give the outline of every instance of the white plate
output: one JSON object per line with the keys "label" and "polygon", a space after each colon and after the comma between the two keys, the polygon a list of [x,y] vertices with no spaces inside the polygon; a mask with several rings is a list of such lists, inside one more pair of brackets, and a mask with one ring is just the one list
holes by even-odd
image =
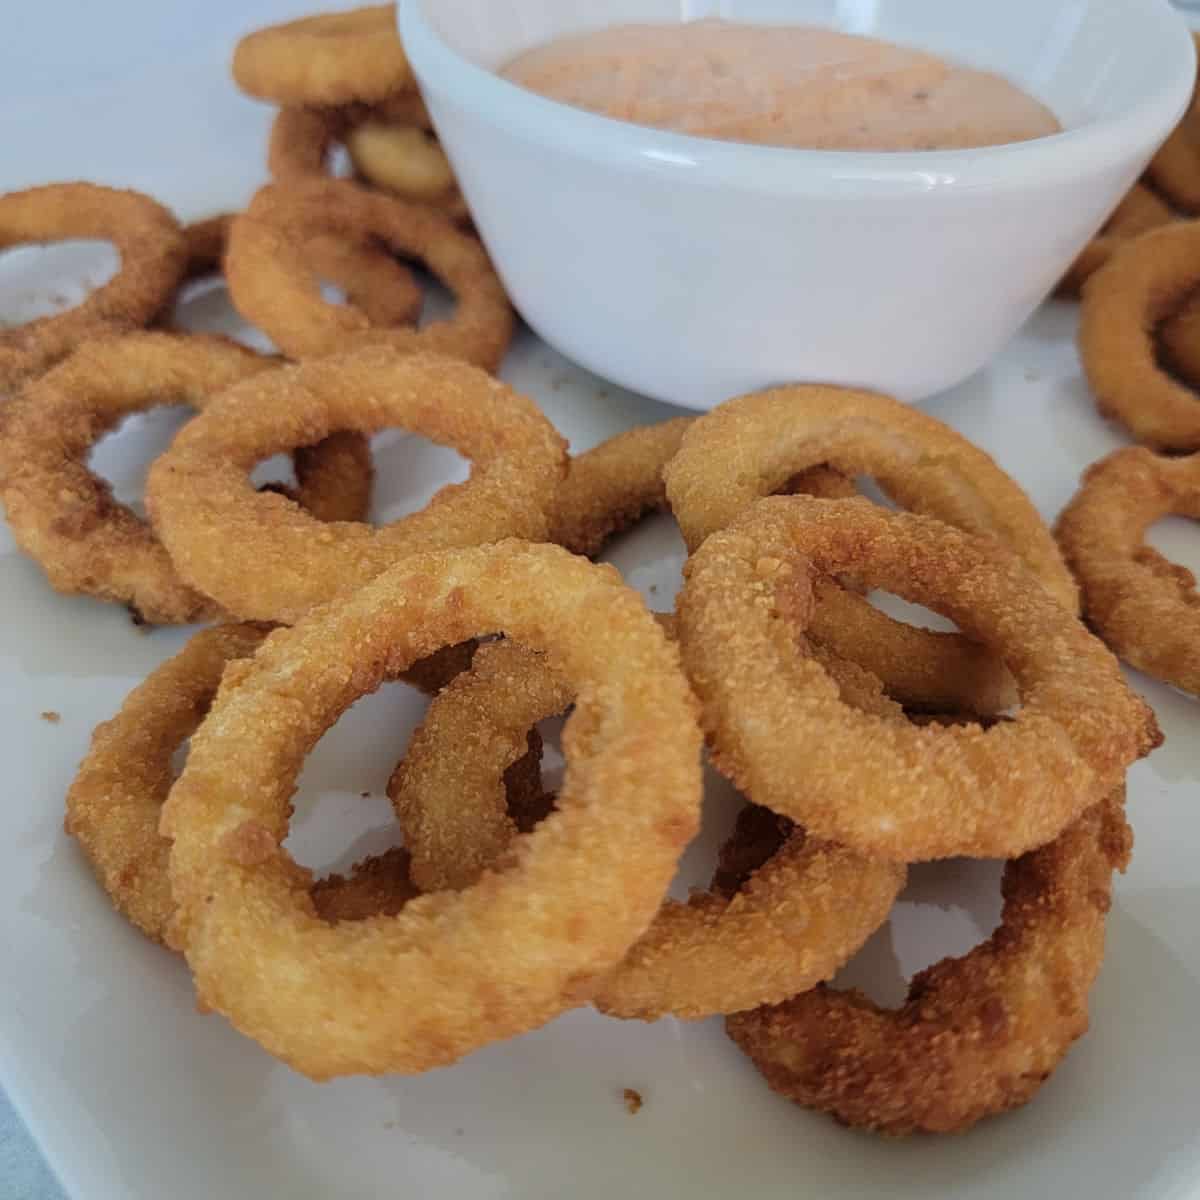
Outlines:
{"label": "white plate", "polygon": [[[94,725],[117,709],[127,691],[185,639],[182,631],[137,632],[121,610],[55,595],[0,527],[0,756],[9,781],[0,836],[0,925],[6,965],[0,995],[0,1076],[72,1196],[89,1200],[428,1195],[459,1197],[682,1196],[979,1198],[1008,1196],[1181,1197],[1200,1195],[1200,916],[1195,702],[1138,677],[1168,736],[1167,746],[1130,774],[1137,851],[1110,918],[1108,962],[1092,997],[1093,1028],[1030,1106],[961,1137],[890,1142],[847,1131],[774,1097],[723,1033],[721,1023],[618,1023],[585,1010],[423,1078],[307,1083],[213,1017],[197,1015],[183,965],[127,927],[110,909],[61,826],[63,795]],[[299,8],[262,0],[254,6],[98,6],[42,4],[0,48],[0,189],[80,176],[148,189],[190,217],[242,203],[261,176],[267,113],[236,95],[224,68],[236,30]],[[1063,506],[1083,467],[1123,441],[1093,411],[1073,347],[1074,309],[1047,306],[989,370],[928,408],[988,449],[1030,492],[1049,518]],[[341,866],[388,843],[394,832],[381,790],[422,705],[401,686],[362,702],[319,746],[304,777],[293,847],[306,863]],[[995,865],[920,869],[909,897],[856,972],[892,996],[904,975],[944,954],[962,952],[992,928],[998,909]],[[509,357],[505,377],[537,398],[577,450],[630,425],[671,415],[668,409],[618,392],[525,336]],[[461,467],[455,456],[408,437],[379,439],[379,514],[410,509]],[[106,261],[89,251],[10,254],[0,265],[3,316],[19,316]],[[683,551],[668,521],[654,522],[622,541],[611,555],[656,608],[669,607]],[[102,447],[97,462],[128,494],[136,494],[146,455],[170,434],[169,416],[136,420]],[[703,881],[729,805],[716,796],[704,844],[688,854],[686,877]],[[1200,565],[1194,530],[1181,522],[1156,529],[1155,543],[1178,560]],[[228,317],[219,297],[189,307],[189,317],[212,327]],[[624,1086],[644,1094],[644,1110],[630,1117],[620,1101]]]}

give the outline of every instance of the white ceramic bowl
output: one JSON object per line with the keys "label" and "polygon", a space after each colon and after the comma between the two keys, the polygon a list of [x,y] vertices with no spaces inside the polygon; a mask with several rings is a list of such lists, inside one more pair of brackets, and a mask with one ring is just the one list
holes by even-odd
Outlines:
{"label": "white ceramic bowl", "polygon": [[[598,374],[653,397],[699,410],[765,385],[801,380],[868,386],[914,401],[953,385],[981,367],[1028,317],[1137,176],[1188,104],[1195,72],[1194,46],[1181,17],[1163,0],[398,0],[400,30],[436,125],[489,251],[522,315],[547,342]],[[494,71],[520,52],[560,35],[623,22],[670,21],[713,15],[749,22],[817,24],[909,44],[1005,75],[1051,107],[1066,129],[1062,134],[1021,144],[964,151],[899,153],[803,151],[698,139],[614,121],[541,98],[498,77]]]}

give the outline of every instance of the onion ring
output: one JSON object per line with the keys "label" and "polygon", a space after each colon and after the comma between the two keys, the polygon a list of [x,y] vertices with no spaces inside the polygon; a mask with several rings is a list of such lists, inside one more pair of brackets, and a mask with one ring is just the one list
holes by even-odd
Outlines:
{"label": "onion ring", "polygon": [[[536,671],[520,657],[532,654],[515,646],[508,650],[492,649],[478,660],[476,671],[457,680],[454,696],[429,712],[406,757],[393,775],[388,790],[406,833],[415,883],[424,891],[466,887],[500,853],[520,826],[510,771],[533,772],[533,781],[524,782],[529,795],[540,792],[539,747],[527,748],[527,739],[537,739],[535,722],[564,710],[571,699],[562,681],[548,668]],[[594,557],[609,539],[649,513],[667,507],[662,470],[676,452],[683,434],[694,418],[686,417],[628,430],[571,459],[551,516],[549,540],[577,554]],[[836,661],[819,647],[810,648],[835,674],[847,702],[865,710],[900,718],[904,711],[884,696],[878,680],[848,661]],[[471,757],[420,752],[421,745],[435,747],[468,721],[455,715],[447,730],[440,713],[464,709],[483,734],[469,734],[478,743]],[[850,480],[819,466],[788,482],[790,487],[831,499],[855,493]],[[484,702],[505,685],[502,713]],[[669,637],[675,638],[674,617],[655,614]],[[503,722],[501,732],[490,727],[493,721]],[[524,665],[519,669],[509,656],[516,656]],[[506,809],[500,783],[510,799]]]}
{"label": "onion ring", "polygon": [[[684,417],[626,430],[570,460],[566,479],[560,488],[551,517],[549,540],[578,554],[593,558],[611,537],[625,530],[650,513],[669,509],[663,471],[678,451],[685,432],[696,418]],[[858,495],[850,479],[820,464],[787,481],[784,489],[790,494],[804,493],[832,499]]]}
{"label": "onion ring", "polygon": [[[197,731],[212,702],[227,664],[253,655],[270,631],[265,626],[225,625],[198,632],[178,655],[162,664],[129,695],[116,717],[96,727],[89,750],[67,794],[65,830],[76,838],[116,910],[150,938],[166,945],[166,932],[176,908],[168,880],[169,841],[158,833],[160,811],[173,782],[172,758],[180,746]],[[319,917],[328,921],[355,919],[396,911],[417,893],[408,880],[407,853],[391,851],[360,864],[349,877],[331,876],[312,885],[311,895]]]}
{"label": "onion ring", "polygon": [[892,1134],[962,1131],[989,1115],[1027,1103],[1089,1026],[1087,996],[1102,963],[1113,871],[1126,869],[1133,837],[1124,817],[1123,789],[1085,812],[1053,842],[1007,864],[1003,883],[1004,905],[1001,925],[991,937],[961,958],[944,960],[914,976],[906,1003],[897,1010],[882,1010],[860,993],[820,987],[776,1007],[728,1016],[726,1029],[777,1092],[802,1105],[831,1113],[842,1123]]}
{"label": "onion ring", "polygon": [[[795,831],[739,894],[696,893],[685,903],[666,900],[649,928],[591,997],[597,1008],[614,1017],[653,1020],[669,1015],[692,1020],[784,999],[832,976],[885,919],[904,882],[904,867],[878,862]],[[540,720],[564,712],[574,698],[574,688],[542,655],[509,640],[482,647],[471,670],[458,677],[435,699],[388,786],[410,849],[412,880],[425,891],[470,887],[494,862],[503,861],[517,832],[504,785],[504,773],[526,752],[528,731]]]}
{"label": "onion ring", "polygon": [[[339,237],[325,236],[310,239],[303,248],[304,259],[319,278],[341,289],[348,304],[361,309],[372,326],[415,324],[425,299],[411,271],[380,247],[356,243]],[[184,282],[220,273],[234,214],[221,214],[190,224],[183,229],[189,253]],[[170,311],[177,297],[171,297],[159,326],[170,329]]]}
{"label": "onion ring", "polygon": [[1058,519],[1057,534],[1066,555],[1082,586],[1085,619],[1117,655],[1140,670],[1194,694],[1200,694],[1200,599],[1193,574],[1143,543],[1146,529],[1163,516],[1174,514],[1200,519],[1200,455],[1172,459],[1158,456],[1142,447],[1128,447],[1110,455],[1086,470],[1081,488]]}
{"label": "onion ring", "polygon": [[1200,125],[1200,115],[1195,97],[1188,110],[1147,166],[1146,175],[1156,188],[1176,209],[1191,215],[1200,213],[1200,142],[1197,137]]}
{"label": "onion ring", "polygon": [[[291,623],[312,606],[359,587],[402,556],[419,550],[479,544],[510,536],[541,539],[565,466],[565,444],[534,404],[476,368],[434,355],[398,355],[386,347],[371,348],[286,367],[228,389],[201,415],[186,425],[149,473],[145,501],[155,527],[181,576],[240,618]],[[246,474],[256,462],[296,446],[311,445],[342,429],[370,434],[393,425],[421,433],[466,455],[474,464],[469,482],[442,488],[426,508],[381,528],[345,523],[321,527],[294,506],[254,492]]]}
{"label": "onion ring", "polygon": [[[297,1070],[318,1079],[346,1073],[417,1072],[454,1061],[479,1045],[538,1026],[584,998],[652,920],[685,843],[697,828],[701,785],[695,704],[672,648],[638,597],[611,568],[596,566],[555,547],[510,541],[489,546],[411,556],[353,595],[269,639],[252,662],[231,665],[208,720],[192,740],[188,764],[164,806],[162,832],[173,838],[169,877],[179,908],[169,936],[187,954],[200,998]],[[329,928],[317,919],[299,873],[284,849],[290,797],[303,756],[343,710],[387,676],[437,647],[502,630],[549,653],[580,692],[565,734],[568,771],[555,814],[529,836],[510,868],[486,874],[468,891],[422,896],[396,916]]]}
{"label": "onion ring", "polygon": [[[186,623],[218,616],[217,605],[182,580],[162,545],[142,518],[113,499],[108,483],[90,471],[86,459],[96,442],[128,415],[164,404],[183,403],[203,411],[223,387],[264,373],[272,361],[224,338],[145,332],[84,344],[75,354],[32,383],[4,409],[0,454],[0,492],[15,539],[44,569],[52,586],[62,593],[90,595],[128,605],[139,622]],[[342,435],[317,445],[309,443],[293,457],[299,486],[288,494],[308,511],[305,521],[361,519],[365,515],[371,481],[370,449],[361,437]],[[296,506],[273,496],[270,502],[300,513]]]}
{"label": "onion ring", "polygon": [[238,87],[250,95],[282,105],[337,105],[355,101],[374,102],[416,86],[396,28],[394,3],[319,14],[259,29],[243,37],[236,45],[231,70]]}
{"label": "onion ring", "polygon": [[[412,203],[427,205],[460,222],[470,216],[448,162],[427,125],[415,120],[395,121],[383,119],[378,109],[352,106],[338,109],[281,109],[273,122],[268,146],[268,168],[275,181],[290,182],[336,178],[328,167],[329,154],[338,142],[345,145],[358,178]],[[440,179],[443,185],[431,189],[429,182]]]}
{"label": "onion ring", "polygon": [[459,222],[469,220],[470,214],[449,161],[435,135],[417,126],[369,119],[349,130],[344,140],[347,152],[358,176],[373,186],[381,188],[411,203],[431,205]]}
{"label": "onion ring", "polygon": [[122,261],[117,274],[73,308],[0,331],[0,391],[9,390],[58,362],[79,345],[92,338],[126,332],[147,325],[162,308],[184,273],[187,247],[180,226],[168,210],[149,197],[134,191],[122,191],[85,183],[63,183],[0,195],[0,251],[17,245],[79,238],[111,241]]}
{"label": "onion ring", "polygon": [[[909,862],[949,856],[1012,857],[1047,842],[1115,786],[1130,763],[1162,741],[1152,711],[1126,684],[1114,657],[1034,577],[1013,552],[993,540],[973,537],[925,516],[889,513],[865,501],[818,501],[799,496],[763,499],[727,529],[712,535],[689,560],[677,609],[678,635],[689,676],[703,705],[706,730],[718,767],[755,801],[798,821],[814,834],[878,857]],[[1024,707],[1012,720],[991,727],[910,727],[851,710],[839,697],[827,671],[794,643],[814,605],[811,576],[846,571],[945,614],[997,652],[1016,678]]]}
{"label": "onion ring", "polygon": [[448,160],[433,136],[416,127],[369,120],[348,132],[345,146],[358,173],[374,184],[412,201],[435,203],[456,187],[455,177]]}
{"label": "onion ring", "polygon": [[[776,493],[790,476],[819,462],[849,475],[870,474],[898,504],[1010,545],[1061,602],[1077,612],[1077,589],[1045,524],[1018,485],[983,451],[935,418],[883,395],[821,386],[795,386],[744,396],[721,405],[694,423],[665,473],[669,499],[689,549],[695,550],[709,533],[724,527],[758,498]],[[889,694],[909,708],[994,715],[1011,707],[1016,698],[1010,673],[995,657],[960,635],[923,630],[891,619],[861,598],[831,583],[820,583],[809,636],[879,676]]]}
{"label": "onion ring", "polygon": [[1057,289],[1060,295],[1078,296],[1088,278],[1107,262],[1116,249],[1128,241],[1152,229],[1171,223],[1175,218],[1170,206],[1154,191],[1142,183],[1136,183],[1121,201],[1099,233],[1086,246],[1064,276]]}
{"label": "onion ring", "polygon": [[[248,211],[234,221],[226,267],[232,301],[243,317],[263,329],[289,358],[306,358],[382,342],[404,351],[423,349],[456,356],[492,371],[499,366],[515,328],[511,306],[480,242],[426,206],[415,206],[342,180],[329,180],[289,186],[269,185],[258,192]],[[364,315],[352,308],[327,304],[320,296],[316,278],[296,247],[320,232],[353,239],[376,237],[398,253],[417,255],[449,288],[459,301],[454,317],[419,329],[372,329]]]}
{"label": "onion ring", "polygon": [[1128,429],[1137,440],[1156,448],[1182,451],[1200,449],[1200,395],[1174,379],[1159,365],[1155,334],[1159,325],[1178,313],[1200,282],[1200,222],[1182,222],[1149,232],[1120,248],[1089,280],[1084,290],[1078,339],[1083,366],[1099,410]]}

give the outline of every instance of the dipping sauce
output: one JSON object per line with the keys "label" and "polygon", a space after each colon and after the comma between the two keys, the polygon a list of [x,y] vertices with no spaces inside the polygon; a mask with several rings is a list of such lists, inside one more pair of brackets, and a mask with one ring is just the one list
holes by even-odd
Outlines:
{"label": "dipping sauce", "polygon": [[784,147],[839,150],[905,151],[977,147],[1023,141],[1057,133],[1062,127],[1047,108],[1001,76],[952,64],[932,55],[878,40],[815,27],[746,25],[715,19],[680,24],[624,25],[562,38],[518,56],[500,72],[508,80],[555,100],[613,118],[695,136]]}

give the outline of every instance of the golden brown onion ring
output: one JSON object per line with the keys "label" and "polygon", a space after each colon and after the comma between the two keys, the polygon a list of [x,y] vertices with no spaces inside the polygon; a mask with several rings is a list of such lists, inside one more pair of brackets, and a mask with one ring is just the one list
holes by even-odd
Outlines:
{"label": "golden brown onion ring", "polygon": [[1192,693],[1200,695],[1200,599],[1193,574],[1183,566],[1171,562],[1143,541],[1148,527],[1169,513],[1200,519],[1200,454],[1181,458],[1163,458],[1142,447],[1128,447],[1087,468],[1081,488],[1059,518],[1056,535],[1081,584],[1085,619],[1117,655],[1138,669]]}
{"label": "golden brown onion ring", "polygon": [[[814,834],[893,861],[916,861],[949,856],[1013,857],[1050,840],[1119,782],[1129,764],[1162,741],[1151,709],[1126,685],[1114,657],[1034,577],[1012,550],[923,516],[891,513],[862,500],[822,501],[798,496],[762,499],[728,528],[712,535],[689,560],[677,609],[678,634],[686,668],[703,706],[706,731],[719,767],[754,801],[793,818]],[[992,726],[908,726],[853,710],[841,700],[827,670],[795,644],[813,607],[812,574],[843,571],[942,613],[1002,657],[1016,679],[1023,706],[1012,720]]]}
{"label": "golden brown onion ring", "polygon": [[[593,1003],[607,1015],[648,1020],[670,1015],[692,1020],[784,999],[832,976],[884,920],[905,880],[904,867],[876,861],[795,830],[736,894],[694,893],[686,903],[664,900],[653,923],[594,992]],[[576,696],[570,682],[540,654],[508,640],[481,648],[471,670],[457,677],[434,701],[388,786],[412,856],[412,878],[425,891],[471,887],[488,867],[505,860],[517,832],[505,787],[505,772],[526,753],[528,732],[538,721],[564,712]]]}
{"label": "golden brown onion ring", "polygon": [[[1160,326],[1180,312],[1200,282],[1200,221],[1189,221],[1151,231],[1125,244],[1090,278],[1084,290],[1078,339],[1084,370],[1100,411],[1125,427],[1138,440],[1157,449],[1200,450],[1200,394],[1168,374],[1160,364],[1156,334]],[[1180,333],[1176,332],[1171,346],[1178,354]]]}
{"label": "golden brown onion ring", "polygon": [[1089,277],[1107,262],[1116,249],[1128,241],[1152,229],[1171,223],[1175,218],[1170,206],[1155,192],[1143,183],[1136,183],[1121,201],[1100,232],[1086,246],[1064,276],[1057,289],[1063,296],[1078,296]]}
{"label": "golden brown onion ring", "polygon": [[[611,568],[595,566],[556,547],[509,541],[485,547],[410,556],[345,600],[271,636],[252,662],[233,664],[164,809],[162,829],[173,840],[169,876],[179,908],[169,936],[187,955],[201,1000],[298,1070],[318,1079],[347,1073],[416,1072],[451,1062],[480,1045],[536,1027],[584,998],[652,920],[683,847],[698,825],[700,740],[692,698],[672,647],[639,599]],[[577,690],[576,710],[563,735],[568,770],[556,811],[525,840],[519,858],[464,891],[422,896],[393,917],[331,927],[318,920],[301,873],[283,847],[296,777],[307,751],[347,707],[387,676],[437,647],[501,631],[550,653]]]}
{"label": "golden brown onion ring", "polygon": [[[1022,490],[987,454],[934,417],[880,394],[821,386],[793,386],[733,399],[697,420],[683,438],[680,451],[665,472],[670,503],[691,550],[758,499],[776,493],[793,474],[823,462],[848,476],[871,475],[898,504],[1005,543],[1022,556],[1039,579],[1062,603],[1077,612],[1078,592],[1048,529]],[[864,599],[830,583],[821,583],[808,635],[878,676],[891,696],[906,706],[932,711],[968,711],[989,717],[1010,708],[1016,698],[1010,673],[994,656],[961,635],[920,629],[889,618]]]}
{"label": "golden brown onion ring", "polygon": [[[3,410],[0,444],[0,494],[17,544],[40,563],[55,590],[127,604],[138,619],[152,623],[186,623],[218,616],[219,607],[180,577],[164,547],[141,517],[113,499],[110,486],[88,467],[88,456],[99,439],[129,415],[163,404],[185,404],[202,411],[224,387],[270,371],[272,361],[225,338],[146,332],[88,343],[28,387]],[[371,472],[369,446],[358,436],[343,435],[303,444],[294,457],[298,486],[287,491],[296,502],[272,495],[270,503],[300,514],[309,522],[363,519],[369,499]]]}
{"label": "golden brown onion ring", "polygon": [[[510,342],[515,323],[508,298],[480,242],[427,206],[412,205],[341,179],[266,186],[256,195],[248,211],[235,220],[225,267],[233,303],[244,318],[263,329],[287,356],[298,359],[383,343],[402,351],[426,350],[458,357],[491,370],[497,369]],[[398,254],[418,256],[457,298],[454,316],[418,329],[373,329],[365,315],[351,307],[332,305],[321,299],[317,277],[298,250],[309,238],[328,233],[353,240],[376,238]]]}
{"label": "golden brown onion ring", "polygon": [[344,144],[359,179],[414,204],[426,204],[459,222],[470,216],[445,156],[431,132],[427,118],[392,119],[385,116],[383,109],[352,106],[334,109],[281,109],[273,122],[268,146],[268,167],[274,180],[281,182],[333,178],[327,159],[336,144]]}
{"label": "golden brown onion ring", "polygon": [[[181,652],[157,668],[127,698],[117,716],[95,728],[89,750],[67,794],[65,828],[77,840],[116,909],[151,939],[165,944],[166,930],[176,910],[168,879],[169,841],[159,834],[160,811],[175,778],[171,760],[179,748],[199,728],[215,696],[226,665],[254,654],[270,630],[266,626],[224,625],[196,633]],[[406,853],[391,851],[361,864],[347,877],[331,876],[312,885],[311,895],[319,917],[329,921],[357,919],[396,911],[417,892],[408,879]]]}
{"label": "golden brown onion ring", "polygon": [[54,364],[88,339],[127,332],[147,325],[161,310],[184,274],[187,250],[179,224],[168,210],[146,195],[84,183],[62,183],[0,195],[0,251],[18,245],[76,239],[96,239],[112,242],[122,261],[115,276],[70,309],[0,331],[0,392],[10,390]]}
{"label": "golden brown onion ring", "polygon": [[[319,279],[341,289],[349,305],[360,308],[372,325],[385,327],[416,322],[423,304],[423,295],[411,271],[380,246],[358,243],[339,237],[326,236],[309,239],[301,253]],[[184,280],[188,282],[221,272],[234,214],[221,214],[186,225],[183,231],[188,244],[188,262]],[[170,311],[177,297],[172,297],[159,320],[160,327],[173,329]]]}
{"label": "golden brown onion ring", "polygon": [[244,36],[236,45],[231,70],[238,87],[250,95],[282,105],[339,105],[354,101],[378,102],[397,92],[414,89],[415,83],[397,31],[394,3],[337,12],[323,13],[259,29]]}
{"label": "golden brown onion ring", "polygon": [[[146,489],[147,510],[180,575],[240,618],[291,623],[314,605],[359,587],[404,555],[425,549],[480,544],[511,536],[541,539],[566,465],[565,444],[534,404],[477,368],[435,355],[402,355],[381,346],[284,367],[226,390],[206,411],[180,431],[169,450],[152,467]],[[457,449],[474,464],[468,482],[442,487],[426,508],[379,528],[349,522],[323,526],[278,497],[255,493],[247,474],[257,461],[348,429],[367,435],[396,425]]]}

